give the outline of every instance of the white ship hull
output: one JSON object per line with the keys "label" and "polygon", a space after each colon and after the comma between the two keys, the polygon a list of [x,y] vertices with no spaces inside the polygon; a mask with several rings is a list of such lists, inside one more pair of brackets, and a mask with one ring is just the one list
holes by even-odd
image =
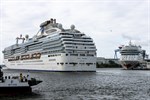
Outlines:
{"label": "white ship hull", "polygon": [[120,60],[120,62],[123,68],[126,69],[133,69],[138,67],[140,63],[141,60],[142,62],[142,56],[136,55],[121,55]]}
{"label": "white ship hull", "polygon": [[96,57],[88,57],[84,56],[86,57],[76,56],[66,56],[64,52],[64,55],[63,52],[60,56],[50,57],[47,56],[49,55],[41,55],[41,58],[39,59],[32,59],[24,60],[12,61],[8,61],[8,59],[5,59],[4,62],[7,68],[9,69],[13,69],[28,70],[34,70],[51,71],[96,71]]}
{"label": "white ship hull", "polygon": [[124,69],[133,69],[139,66],[139,61],[121,61],[121,64]]}

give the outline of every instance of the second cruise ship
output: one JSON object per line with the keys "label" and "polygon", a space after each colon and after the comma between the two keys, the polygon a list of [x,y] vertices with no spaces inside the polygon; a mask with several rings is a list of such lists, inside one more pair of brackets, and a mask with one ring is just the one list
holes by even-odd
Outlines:
{"label": "second cruise ship", "polygon": [[147,55],[146,56],[146,51],[144,50],[142,50],[141,46],[137,46],[132,44],[130,40],[129,45],[124,46],[120,47],[120,51],[119,49],[121,55],[120,60],[121,64],[124,69],[135,69],[139,67],[141,68],[145,67],[141,64],[145,62],[144,60]]}
{"label": "second cruise ship", "polygon": [[[64,29],[60,23],[56,23],[56,19],[51,19],[49,20],[44,22],[40,25],[40,29],[38,33],[30,39],[28,34],[24,38],[21,34],[20,37],[16,37],[16,44],[12,45],[8,47],[3,50],[4,58],[4,62],[7,68],[12,69],[16,69],[35,70],[56,71],[96,71],[96,47],[94,43],[92,38],[87,36],[83,33],[79,32],[81,31],[76,30],[74,25],[71,25],[70,29]],[[22,43],[18,43],[21,39]]]}

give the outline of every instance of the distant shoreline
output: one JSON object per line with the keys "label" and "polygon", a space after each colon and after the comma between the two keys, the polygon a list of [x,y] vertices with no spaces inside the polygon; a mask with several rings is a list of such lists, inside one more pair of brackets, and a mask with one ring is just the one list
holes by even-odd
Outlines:
{"label": "distant shoreline", "polygon": [[121,65],[116,63],[113,61],[109,61],[109,63],[99,63],[101,64],[97,63],[96,64],[96,68],[122,68],[122,66]]}

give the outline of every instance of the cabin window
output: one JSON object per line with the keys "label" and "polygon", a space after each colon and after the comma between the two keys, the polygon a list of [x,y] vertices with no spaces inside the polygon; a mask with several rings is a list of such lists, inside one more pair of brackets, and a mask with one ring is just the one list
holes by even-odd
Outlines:
{"label": "cabin window", "polygon": [[85,54],[80,54],[80,56],[85,56]]}
{"label": "cabin window", "polygon": [[60,63],[62,65],[65,63]]}

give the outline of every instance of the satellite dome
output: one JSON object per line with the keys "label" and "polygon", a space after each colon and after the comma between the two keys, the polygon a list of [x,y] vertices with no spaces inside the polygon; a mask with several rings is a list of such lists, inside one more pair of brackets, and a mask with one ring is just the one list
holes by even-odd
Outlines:
{"label": "satellite dome", "polygon": [[29,35],[25,35],[25,38],[28,39],[29,37]]}
{"label": "satellite dome", "polygon": [[75,29],[75,25],[71,25],[70,27],[72,31],[73,30]]}
{"label": "satellite dome", "polygon": [[58,24],[58,28],[61,29],[62,29],[62,24]]}

